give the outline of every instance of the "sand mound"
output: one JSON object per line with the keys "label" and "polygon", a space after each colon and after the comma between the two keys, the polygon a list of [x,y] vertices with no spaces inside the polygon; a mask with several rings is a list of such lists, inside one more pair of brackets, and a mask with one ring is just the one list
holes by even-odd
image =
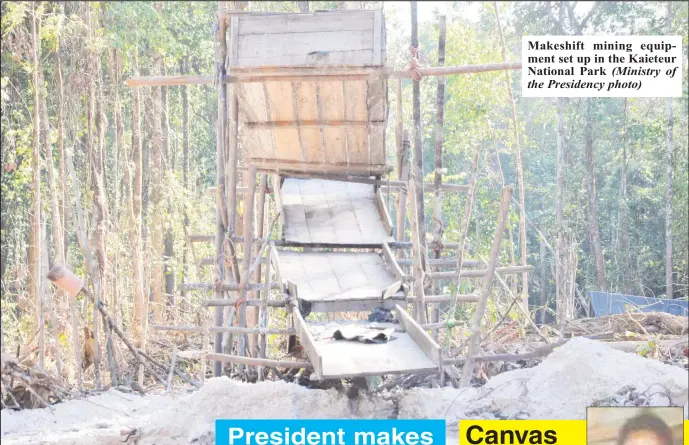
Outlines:
{"label": "sand mound", "polygon": [[171,407],[158,413],[150,423],[155,427],[145,429],[143,444],[152,444],[164,439],[166,443],[212,443],[214,422],[218,418],[239,418],[250,419],[273,418],[386,418],[392,414],[392,404],[381,400],[362,399],[352,404],[345,395],[335,390],[311,390],[297,385],[284,382],[265,382],[251,384],[233,381],[226,377],[208,380],[201,390],[180,400]]}
{"label": "sand mound", "polygon": [[649,404],[656,406],[683,406],[688,402],[688,375],[685,370],[633,354],[617,351],[600,342],[581,338],[576,338],[557,349],[536,367],[507,372],[491,379],[481,389],[414,389],[406,392],[399,404],[401,418],[407,417],[418,418],[428,414],[433,417],[445,417],[450,424],[461,418],[585,419],[586,407],[595,402],[609,397],[626,387],[632,387],[648,396]]}

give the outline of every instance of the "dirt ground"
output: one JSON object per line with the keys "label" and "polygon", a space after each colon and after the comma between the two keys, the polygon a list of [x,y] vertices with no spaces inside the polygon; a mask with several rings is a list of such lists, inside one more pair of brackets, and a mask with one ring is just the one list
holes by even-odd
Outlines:
{"label": "dirt ground", "polygon": [[[689,374],[685,369],[613,349],[598,341],[577,338],[558,348],[537,366],[505,372],[492,378],[480,388],[421,388],[363,395],[352,403],[344,393],[333,390],[314,390],[286,382],[243,383],[224,377],[207,380],[203,388],[190,394],[182,390],[168,395],[147,394],[143,396],[111,390],[96,396],[66,402],[43,409],[16,411],[2,410],[2,444],[121,444],[131,435],[127,443],[152,444],[214,444],[214,419],[222,418],[441,418],[446,420],[448,440],[456,440],[458,419],[584,419],[587,405],[687,406]],[[685,417],[689,411],[685,406]]]}

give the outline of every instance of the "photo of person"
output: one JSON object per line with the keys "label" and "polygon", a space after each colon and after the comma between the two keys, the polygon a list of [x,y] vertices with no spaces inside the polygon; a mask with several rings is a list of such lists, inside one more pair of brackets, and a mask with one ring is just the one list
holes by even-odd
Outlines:
{"label": "photo of person", "polygon": [[587,412],[587,443],[598,445],[680,445],[684,444],[683,435],[683,407],[588,407]]}

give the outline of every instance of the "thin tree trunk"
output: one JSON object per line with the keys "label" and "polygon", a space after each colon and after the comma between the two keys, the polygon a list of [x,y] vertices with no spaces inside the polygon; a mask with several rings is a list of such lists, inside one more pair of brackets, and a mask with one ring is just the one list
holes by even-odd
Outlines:
{"label": "thin tree trunk", "polygon": [[[434,242],[440,244],[443,233],[442,208],[442,194],[441,190],[443,162],[443,134],[445,87],[445,77],[439,77],[438,81],[436,101],[437,110],[436,115],[435,165],[434,184],[435,203],[434,214],[435,223]],[[439,16],[439,23],[438,60],[438,66],[444,66],[445,56],[446,16]],[[440,249],[435,249],[435,258],[440,258]]]}
{"label": "thin tree trunk", "polygon": [[[438,80],[436,103],[437,110],[436,115],[435,167],[434,182],[434,195],[435,199],[434,214],[434,242],[439,245],[442,241],[444,229],[444,225],[442,217],[442,190],[441,192],[443,161],[443,134],[445,91],[445,77],[440,76]],[[444,15],[439,17],[438,63],[438,66],[445,66],[446,17]],[[440,305],[434,305],[432,321],[434,323],[438,322],[440,315]],[[434,252],[435,259],[440,258],[441,250],[437,247]],[[434,294],[439,294],[441,290],[437,284],[434,289]],[[434,330],[434,335],[437,340],[438,330]]]}
{"label": "thin tree trunk", "polygon": [[[64,146],[64,91],[61,64],[59,42],[59,33],[56,54],[56,66],[58,89],[57,143],[59,154],[60,183],[63,205],[61,209],[61,215],[62,227],[64,231],[59,241],[64,247],[63,252],[67,252],[69,245],[68,226],[66,216],[73,214],[70,198],[68,193],[69,185],[66,167],[67,163],[67,155]],[[83,381],[81,363],[81,352],[77,319],[77,311],[75,299],[67,295],[69,300],[70,320],[72,328],[72,342],[75,355],[75,364],[77,376],[77,388],[80,392],[83,387]],[[60,12],[64,14],[64,7],[60,4]],[[65,253],[62,259],[66,264],[67,256]]]}
{"label": "thin tree trunk", "polygon": [[[511,87],[511,77],[510,70],[505,70],[506,87],[511,110],[511,116],[514,134],[514,142],[516,150],[516,167],[519,193],[520,215],[519,227],[520,231],[520,246],[521,262],[522,266],[527,266],[527,247],[526,224],[524,175],[519,131],[514,100]],[[497,2],[493,3],[498,28],[501,40],[503,61],[507,62],[507,49],[498,11]],[[528,314],[528,273],[524,272],[522,275],[522,286],[521,293],[522,305]]]}
{"label": "thin tree trunk", "polygon": [[[134,172],[132,180],[132,193],[129,202],[130,224],[131,228],[129,232],[134,272],[133,282],[134,288],[134,337],[135,345],[144,352],[146,351],[147,317],[147,303],[144,288],[143,264],[141,243],[142,185],[142,154],[140,112],[140,93],[138,88],[132,88],[132,116],[131,120],[132,132],[132,156],[134,167]],[[138,77],[138,48],[134,47],[133,66],[134,75]],[[143,387],[143,366],[140,365],[138,371],[138,383]]]}
{"label": "thin tree trunk", "polygon": [[[415,168],[413,179],[416,183],[415,189],[416,195],[416,211],[417,225],[421,258],[419,258],[422,270],[426,270],[426,233],[425,216],[424,193],[423,189],[424,181],[423,151],[422,140],[420,106],[420,81],[413,80],[413,114],[414,128],[413,132],[415,155]],[[411,1],[411,27],[412,31],[411,40],[411,46],[417,50],[419,45],[418,38],[417,1]],[[427,310],[426,305],[422,298],[419,298],[418,309],[417,315],[419,322],[423,324],[427,323]]]}
{"label": "thin tree trunk", "polygon": [[[173,217],[173,212],[171,194],[168,193],[167,200],[167,217],[164,225],[165,229],[164,240],[164,269],[165,291],[167,298],[167,305],[172,308],[175,303],[174,299],[175,285],[175,275],[172,266],[172,262],[174,255],[174,246],[172,228],[171,222]],[[167,178],[172,177],[173,167],[171,146],[169,138],[170,132],[169,120],[168,97],[167,98],[168,89],[164,85],[161,89],[161,96],[163,117],[162,133],[164,160],[164,169],[161,169],[161,175],[167,184]],[[164,177],[162,174],[163,170],[165,173]]]}
{"label": "thin tree trunk", "polygon": [[[162,94],[161,87],[153,87],[153,107],[152,111],[153,127],[153,161],[151,179],[152,215],[151,224],[151,251],[153,272],[152,277],[153,300],[154,306],[153,312],[156,323],[160,323],[162,319],[163,291],[163,233],[161,213],[162,209],[161,203],[162,197],[161,188],[163,143],[162,126]],[[155,56],[154,66],[155,72],[160,72],[161,56]]]}
{"label": "thin tree trunk", "polygon": [[623,293],[630,293],[629,281],[630,265],[628,226],[627,190],[628,162],[627,144],[628,134],[628,124],[627,111],[628,99],[624,97],[624,122],[622,146],[622,165],[619,208],[619,251],[622,258],[619,262],[621,270],[621,287]]}
{"label": "thin tree trunk", "polygon": [[[183,144],[183,178],[182,176],[183,187],[185,191],[189,191],[189,156],[189,111],[188,86],[181,86],[182,104],[182,109],[183,113],[182,120]],[[186,304],[186,296],[184,284],[186,280],[187,268],[187,249],[183,249],[182,264],[182,296]],[[184,214],[183,213],[185,236],[188,235],[187,230],[190,221],[187,206],[187,200],[183,200]],[[180,61],[180,71],[182,75],[186,74],[188,61],[186,57]]]}
{"label": "thin tree trunk", "polygon": [[[673,194],[673,123],[672,97],[666,98],[667,128],[666,175],[667,179],[665,199],[665,211],[666,215],[665,226],[666,258],[666,298],[673,298],[672,255],[673,255],[672,230],[672,214],[673,208],[672,204]],[[668,2],[667,7],[667,28],[668,36],[672,31],[672,23],[673,19],[672,2]]]}
{"label": "thin tree trunk", "polygon": [[[557,114],[556,157],[556,229],[555,252],[555,271],[556,305],[558,321],[562,327],[565,320],[565,299],[563,286],[564,284],[564,271],[562,265],[563,231],[563,204],[564,182],[563,158],[564,148],[564,98],[556,98]],[[564,35],[564,3],[562,0],[559,6],[559,21],[558,23],[560,35]]]}
{"label": "thin tree trunk", "polygon": [[41,199],[40,158],[40,102],[39,65],[39,41],[40,23],[36,4],[34,4],[33,15],[31,21],[32,43],[32,64],[33,100],[34,104],[33,111],[33,127],[32,177],[31,192],[32,212],[30,216],[29,251],[28,262],[29,266],[28,281],[29,296],[36,302],[36,321],[39,332],[38,336],[39,354],[39,365],[44,368],[44,323],[42,297],[40,292],[41,268],[40,256],[41,252]]}
{"label": "thin tree trunk", "polygon": [[588,196],[588,209],[589,231],[595,262],[597,281],[599,288],[605,292],[608,288],[607,279],[605,269],[605,262],[601,243],[595,183],[595,167],[593,147],[592,111],[592,102],[590,98],[585,98],[584,146],[587,177],[586,179]]}

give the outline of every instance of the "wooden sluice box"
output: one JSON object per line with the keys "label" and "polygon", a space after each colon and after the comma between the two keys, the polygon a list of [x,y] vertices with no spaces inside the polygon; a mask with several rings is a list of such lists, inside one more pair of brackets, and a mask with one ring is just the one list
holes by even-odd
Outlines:
{"label": "wooden sluice box", "polygon": [[[383,79],[366,80],[385,66],[385,26],[382,12],[349,10],[295,14],[265,15],[257,14],[233,16],[231,20],[232,44],[229,53],[229,70],[237,75],[255,73],[271,76],[260,81],[237,84],[239,133],[250,163],[261,169],[286,174],[290,172],[332,174],[381,175],[391,170],[386,164],[385,131],[387,120],[387,82]],[[281,81],[280,76],[290,76],[288,80]]]}
{"label": "wooden sluice box", "polygon": [[[249,163],[262,170],[283,177],[277,194],[283,222],[283,239],[304,251],[271,248],[271,264],[293,300],[292,319],[297,336],[314,368],[316,379],[326,379],[436,371],[440,362],[440,347],[407,313],[407,292],[403,273],[394,258],[387,243],[392,242],[392,222],[378,187],[370,184],[340,180],[349,176],[378,178],[392,170],[386,163],[385,140],[388,108],[387,83],[382,73],[385,66],[385,28],[382,12],[349,10],[298,14],[265,15],[259,14],[233,16],[229,67],[231,72],[248,77],[260,72],[257,82],[237,83],[238,109],[238,132]],[[375,324],[364,320],[333,320],[323,323],[308,314],[371,311],[377,308],[394,311],[394,319]],[[349,251],[317,250],[334,245],[348,247]],[[377,248],[380,253],[363,249]]]}

